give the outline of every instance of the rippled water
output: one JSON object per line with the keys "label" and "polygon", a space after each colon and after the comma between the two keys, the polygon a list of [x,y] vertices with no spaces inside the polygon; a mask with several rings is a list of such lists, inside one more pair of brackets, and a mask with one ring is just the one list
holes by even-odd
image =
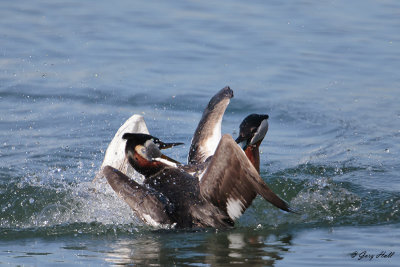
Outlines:
{"label": "rippled water", "polygon": [[[2,1],[0,8],[0,265],[51,266],[57,263],[64,265],[223,265],[238,264],[260,266],[338,266],[365,265],[369,259],[360,257],[361,253],[374,255],[371,265],[395,266],[399,259],[400,221],[400,88],[400,4],[396,1],[288,1],[269,1],[204,3],[196,1],[153,2],[44,1]],[[226,84],[236,93],[223,120],[223,132],[237,135],[239,122],[249,113],[269,113],[270,128],[261,148],[261,175],[273,190],[302,212],[298,215],[281,212],[258,198],[233,230],[175,231],[154,230],[141,224],[104,181],[91,183],[101,164],[108,144],[121,124],[133,114],[143,114],[151,134],[168,141],[183,141],[187,145],[168,151],[171,156],[185,163],[191,138],[202,111],[211,96]],[[382,251],[395,253],[391,258],[375,257]]]}

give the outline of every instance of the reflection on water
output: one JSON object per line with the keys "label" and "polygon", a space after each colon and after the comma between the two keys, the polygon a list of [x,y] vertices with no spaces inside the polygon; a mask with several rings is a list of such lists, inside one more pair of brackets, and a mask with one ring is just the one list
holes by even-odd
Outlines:
{"label": "reflection on water", "polygon": [[111,246],[111,251],[107,253],[105,260],[111,263],[121,265],[143,265],[150,266],[167,265],[173,263],[177,265],[187,264],[190,265],[203,264],[214,266],[237,264],[244,264],[254,266],[273,266],[275,261],[283,259],[285,252],[289,251],[292,238],[291,234],[279,234],[275,232],[260,232],[256,231],[248,232],[242,232],[237,230],[233,232],[222,231],[224,232],[213,231],[207,232],[165,232],[146,234],[133,239],[128,238],[119,240]]}
{"label": "reflection on water", "polygon": [[[69,266],[108,266],[113,265],[148,266],[229,266],[233,265],[254,266],[355,266],[367,266],[364,264],[375,266],[398,266],[398,242],[400,235],[398,225],[386,226],[361,227],[357,228],[343,227],[312,229],[256,229],[240,228],[228,231],[152,231],[144,229],[135,233],[108,232],[102,235],[92,234],[83,234],[36,238],[27,238],[5,241],[0,239],[0,265],[21,266],[52,266],[60,263]],[[351,253],[365,251],[376,255],[383,251],[396,253],[392,258],[380,259],[375,258],[373,262],[361,261],[351,257]]]}
{"label": "reflection on water", "polygon": [[161,243],[157,239],[150,236],[148,236],[135,239],[124,239],[117,242],[111,246],[112,251],[108,253],[105,259],[106,261],[114,264],[123,265],[134,263],[137,264],[148,265],[153,265],[159,262],[159,260],[161,249]]}

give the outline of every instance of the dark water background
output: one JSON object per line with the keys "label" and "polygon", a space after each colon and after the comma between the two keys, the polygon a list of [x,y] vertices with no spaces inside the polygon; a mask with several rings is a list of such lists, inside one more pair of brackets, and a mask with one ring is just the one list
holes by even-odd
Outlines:
{"label": "dark water background", "polygon": [[[231,264],[264,266],[396,266],[400,259],[400,74],[400,3],[396,1],[169,1],[0,1],[0,265],[20,266],[161,265],[226,266]],[[169,151],[169,155],[185,162],[191,138],[202,111],[211,96],[227,84],[236,92],[223,120],[223,132],[236,136],[240,121],[249,113],[269,113],[270,129],[261,147],[261,175],[278,194],[303,211],[301,215],[285,214],[258,198],[232,231],[161,231],[142,226],[126,206],[105,183],[95,185],[91,182],[101,164],[107,146],[119,126],[134,113],[142,114],[152,134],[168,141],[183,141],[187,145]],[[383,251],[396,253],[390,258],[357,259],[350,254],[356,251],[376,255]]]}

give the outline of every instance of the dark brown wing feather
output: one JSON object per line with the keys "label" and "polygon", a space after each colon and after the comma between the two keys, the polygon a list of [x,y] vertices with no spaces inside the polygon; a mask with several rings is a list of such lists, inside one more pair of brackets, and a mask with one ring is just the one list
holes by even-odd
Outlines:
{"label": "dark brown wing feather", "polygon": [[255,197],[259,194],[270,203],[283,210],[290,211],[288,204],[274,193],[261,178],[254,167],[248,159],[243,151],[229,135],[224,135],[221,140],[213,157],[205,173],[200,182],[200,188],[202,195],[228,214],[231,219],[236,219],[248,208]]}
{"label": "dark brown wing feather", "polygon": [[163,203],[155,192],[150,191],[149,189],[137,183],[121,172],[110,166],[105,166],[103,169],[103,173],[109,183],[113,189],[131,208],[142,220],[150,224],[160,224],[167,225],[172,223],[167,213],[168,203]]}

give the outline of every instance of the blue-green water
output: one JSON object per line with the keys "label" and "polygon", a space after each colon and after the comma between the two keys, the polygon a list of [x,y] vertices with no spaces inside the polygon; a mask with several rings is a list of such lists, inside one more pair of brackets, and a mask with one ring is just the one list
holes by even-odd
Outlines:
{"label": "blue-green water", "polygon": [[[212,2],[190,1],[117,1],[43,1],[1,1],[0,9],[0,265],[42,266],[161,265],[225,266],[235,264],[259,266],[397,266],[400,258],[400,74],[400,3],[396,1],[224,1]],[[239,123],[249,113],[269,113],[269,132],[261,147],[261,175],[277,193],[303,212],[299,215],[282,213],[261,199],[257,199],[241,218],[234,230],[176,231],[159,231],[142,225],[104,181],[93,185],[92,180],[100,167],[108,144],[121,124],[134,113],[142,114],[152,134],[168,141],[183,141],[187,145],[169,150],[169,155],[185,163],[191,138],[210,96],[228,84],[236,93],[224,117],[222,132],[237,135]],[[378,256],[382,253],[394,252],[391,257]]]}

